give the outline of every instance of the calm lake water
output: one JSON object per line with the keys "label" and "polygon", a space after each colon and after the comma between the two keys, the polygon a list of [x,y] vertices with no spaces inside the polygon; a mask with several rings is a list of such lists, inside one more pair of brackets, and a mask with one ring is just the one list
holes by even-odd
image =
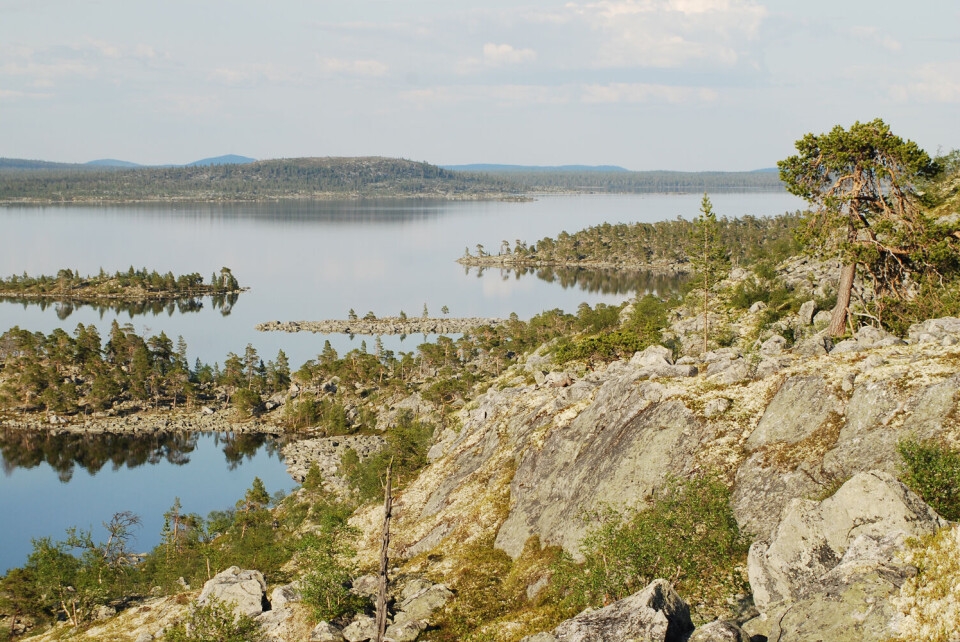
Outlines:
{"label": "calm lake water", "polygon": [[[14,326],[48,332],[59,326],[71,333],[78,323],[95,324],[105,338],[112,320],[132,324],[139,333],[185,337],[190,361],[223,362],[228,351],[242,354],[248,342],[267,360],[283,348],[294,368],[318,354],[327,338],[341,354],[359,346],[364,337],[255,332],[254,324],[271,320],[314,320],[346,317],[348,312],[419,316],[425,304],[433,317],[446,305],[452,316],[506,317],[514,311],[523,319],[547,309],[575,310],[580,303],[619,303],[641,290],[668,287],[662,281],[650,278],[587,275],[556,271],[548,281],[534,272],[466,269],[454,262],[468,247],[473,254],[478,243],[494,253],[503,240],[531,242],[605,222],[648,222],[697,215],[701,195],[600,195],[543,197],[531,202],[368,201],[234,205],[15,207],[0,208],[4,250],[0,257],[0,274],[54,274],[63,267],[88,275],[142,267],[160,272],[211,274],[226,265],[248,290],[226,313],[206,301],[199,310],[184,306],[136,314],[131,311],[0,302],[0,332]],[[165,458],[133,468],[105,466],[94,475],[77,469],[68,482],[45,460],[28,469],[0,457],[4,470],[0,485],[0,571],[23,562],[32,536],[61,537],[66,526],[97,526],[117,511],[132,510],[145,519],[138,545],[145,550],[158,541],[157,519],[179,494],[186,510],[201,513],[230,506],[258,474],[272,491],[292,487],[279,459],[263,449],[232,469],[213,437],[202,437],[184,465],[171,463]],[[710,197],[720,216],[773,215],[802,208],[804,202],[785,193],[721,194]],[[383,337],[387,349],[413,351],[425,337]]]}

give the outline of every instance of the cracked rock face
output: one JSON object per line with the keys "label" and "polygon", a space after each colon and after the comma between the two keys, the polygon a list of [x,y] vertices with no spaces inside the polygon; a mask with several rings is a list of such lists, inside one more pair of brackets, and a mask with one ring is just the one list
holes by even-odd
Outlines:
{"label": "cracked rock face", "polygon": [[511,485],[512,504],[509,515],[498,533],[495,545],[516,559],[530,535],[538,535],[546,544],[558,544],[575,554],[588,526],[582,518],[583,512],[595,509],[605,503],[619,506],[636,504],[658,487],[669,474],[680,475],[692,466],[693,454],[700,439],[701,424],[683,404],[675,401],[654,404],[644,397],[643,390],[627,378],[612,382],[601,389],[596,400],[567,426],[550,432],[540,450],[527,450],[523,455]]}

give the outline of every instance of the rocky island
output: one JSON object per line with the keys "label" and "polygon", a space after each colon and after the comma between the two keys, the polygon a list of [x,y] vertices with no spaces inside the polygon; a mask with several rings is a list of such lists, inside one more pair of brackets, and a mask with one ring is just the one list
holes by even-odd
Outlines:
{"label": "rocky island", "polygon": [[198,273],[176,276],[171,272],[160,274],[154,270],[149,272],[144,268],[137,270],[131,266],[128,271],[110,275],[101,270],[97,276],[83,276],[70,269],[62,269],[54,276],[43,275],[31,276],[25,273],[0,280],[0,298],[17,301],[50,300],[92,304],[121,302],[160,301],[210,296],[223,296],[239,294],[248,288],[241,287],[229,268],[224,267],[211,275],[209,282],[205,283],[203,276]]}

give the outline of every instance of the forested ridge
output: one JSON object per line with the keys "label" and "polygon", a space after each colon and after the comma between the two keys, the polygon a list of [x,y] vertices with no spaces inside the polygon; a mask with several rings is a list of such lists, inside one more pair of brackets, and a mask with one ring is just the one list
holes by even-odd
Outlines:
{"label": "forested ridge", "polygon": [[515,186],[507,180],[448,171],[428,163],[377,157],[352,158],[308,158],[269,160],[240,165],[221,165],[161,168],[110,168],[78,166],[20,169],[9,161],[0,164],[0,202],[108,202],[192,200],[207,201],[252,201],[274,199],[316,199],[336,197],[379,197],[402,196],[456,198],[493,197],[516,192]]}
{"label": "forested ridge", "polygon": [[784,189],[775,173],[765,172],[669,172],[583,171],[559,169],[555,171],[452,171],[424,162],[378,157],[335,158],[335,157],[268,160],[245,164],[169,167],[108,167],[96,165],[75,165],[15,159],[0,159],[0,202],[85,202],[250,201],[282,199],[301,200],[358,197],[494,198],[533,192],[685,193],[708,191],[776,191]]}
{"label": "forested ridge", "polygon": [[511,181],[524,192],[570,192],[653,193],[750,192],[784,191],[784,187],[775,172],[756,171],[750,172],[732,172],[626,171],[570,170],[560,169],[552,170],[530,169],[501,170],[491,169],[474,173],[492,178]]}

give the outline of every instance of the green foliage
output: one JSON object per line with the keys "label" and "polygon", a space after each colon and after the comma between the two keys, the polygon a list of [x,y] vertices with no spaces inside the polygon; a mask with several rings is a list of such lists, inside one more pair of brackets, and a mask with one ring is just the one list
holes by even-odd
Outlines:
{"label": "green foliage", "polygon": [[898,443],[897,449],[904,462],[900,469],[900,479],[945,518],[951,521],[960,521],[960,449],[952,448],[936,441],[921,441],[910,437]]}
{"label": "green foliage", "polygon": [[362,462],[354,449],[347,449],[342,457],[341,468],[349,484],[353,488],[360,504],[382,496],[387,468],[392,465],[392,472],[395,488],[400,488],[428,463],[426,456],[432,441],[434,426],[414,419],[413,413],[405,412],[398,416],[396,425],[385,434],[386,446]]}
{"label": "green foliage", "polygon": [[342,615],[362,610],[367,600],[349,591],[350,581],[359,573],[350,560],[356,554],[349,544],[350,540],[356,537],[357,532],[347,525],[347,520],[352,512],[351,506],[324,496],[311,510],[311,516],[316,528],[301,540],[300,548],[301,566],[308,569],[300,581],[303,600],[311,609],[316,620],[329,621]]}
{"label": "green foliage", "polygon": [[632,313],[623,324],[618,323],[622,307],[598,305],[596,310],[588,312],[589,306],[581,305],[574,327],[597,333],[578,336],[560,336],[554,351],[556,363],[562,364],[577,360],[606,362],[630,356],[634,353],[661,341],[661,329],[667,325],[667,315],[670,308],[677,304],[676,300],[664,301],[653,295],[646,295],[634,301]]}
{"label": "green foliage", "polygon": [[[694,222],[679,218],[674,220],[651,223],[619,224],[604,223],[573,233],[561,232],[556,238],[546,237],[533,244],[518,243],[508,255],[511,265],[548,264],[560,265],[601,263],[620,266],[673,265],[685,263],[693,254],[692,239],[701,238]],[[716,219],[716,247],[721,248],[733,264],[747,265],[763,259],[779,261],[795,253],[797,248],[795,234],[801,220],[800,214],[785,213],[778,216],[761,218],[750,216],[733,219],[724,218]]]}
{"label": "green foliage", "polygon": [[163,639],[167,642],[261,642],[265,639],[259,624],[250,616],[234,613],[232,604],[210,598],[206,604],[200,605],[194,603],[187,618],[174,624],[165,631]]}
{"label": "green foliage", "polygon": [[261,396],[258,392],[249,388],[240,388],[232,394],[231,401],[239,416],[245,418],[256,415],[262,407],[263,403]]}
{"label": "green foliage", "polygon": [[[956,271],[960,261],[960,239],[954,236],[955,225],[942,226],[923,212],[924,201],[916,187],[942,177],[943,168],[914,143],[895,136],[881,119],[866,123],[857,122],[847,130],[839,126],[822,135],[807,134],[795,144],[799,154],[779,162],[780,176],[790,192],[806,199],[814,206],[806,218],[800,237],[809,251],[823,256],[839,258],[846,267],[848,277],[859,269],[870,282],[875,296],[870,306],[872,316],[884,322],[887,307],[899,307],[893,325],[904,326],[902,300],[911,298],[914,282],[932,278],[939,279]],[[843,281],[839,295],[841,313],[831,323],[831,333],[841,332],[852,281]],[[927,196],[928,205],[937,199]]]}
{"label": "green foliage", "polygon": [[[723,599],[741,588],[744,580],[737,568],[745,562],[748,544],[740,532],[729,505],[730,491],[718,478],[704,477],[682,481],[674,480],[652,499],[646,508],[619,513],[609,508],[591,516],[596,524],[580,546],[585,562],[577,564],[566,554],[556,566],[552,586],[568,612],[575,613],[588,606],[598,607],[634,593],[656,578],[671,578],[680,594],[693,604],[722,605]],[[702,620],[709,614],[698,613]]]}
{"label": "green foliage", "polygon": [[303,480],[302,487],[310,491],[319,490],[322,486],[323,479],[322,474],[316,462],[312,462]]}

